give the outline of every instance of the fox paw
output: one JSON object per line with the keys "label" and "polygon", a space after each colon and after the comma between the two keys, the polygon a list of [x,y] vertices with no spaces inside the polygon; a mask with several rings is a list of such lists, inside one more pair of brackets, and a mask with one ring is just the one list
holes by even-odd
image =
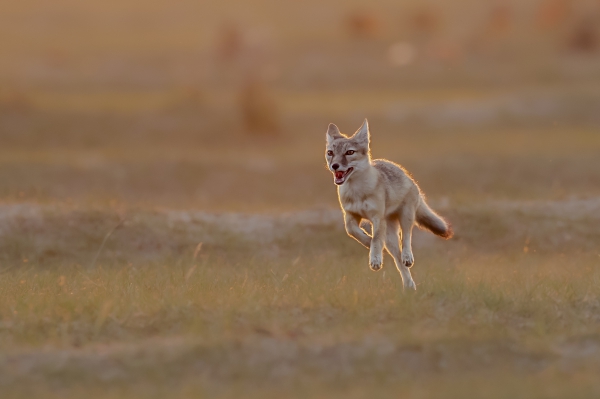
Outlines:
{"label": "fox paw", "polygon": [[401,261],[404,266],[409,267],[413,266],[414,262],[414,258],[412,253],[407,251],[408,252],[402,252],[401,257]]}
{"label": "fox paw", "polygon": [[371,258],[369,264],[371,270],[373,271],[377,271],[381,270],[383,266],[382,261],[382,257],[380,256],[374,256],[372,257]]}

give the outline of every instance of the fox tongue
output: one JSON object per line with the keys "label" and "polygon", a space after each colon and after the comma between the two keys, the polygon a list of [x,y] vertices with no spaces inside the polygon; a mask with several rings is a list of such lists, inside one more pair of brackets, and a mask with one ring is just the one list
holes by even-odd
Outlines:
{"label": "fox tongue", "polygon": [[335,172],[335,178],[338,179],[342,179],[344,175],[344,172],[340,171],[336,171],[338,172]]}

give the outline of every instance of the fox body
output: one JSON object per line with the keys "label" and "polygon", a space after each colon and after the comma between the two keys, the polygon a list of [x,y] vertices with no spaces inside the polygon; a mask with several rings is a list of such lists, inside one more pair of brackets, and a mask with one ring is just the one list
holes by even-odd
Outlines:
{"label": "fox body", "polygon": [[[372,160],[370,154],[370,134],[367,120],[352,137],[342,135],[335,124],[330,124],[326,136],[326,159],[328,167],[334,176],[334,182],[338,187],[338,196],[344,215],[345,227],[348,234],[370,250],[369,265],[374,272],[380,270],[383,265],[383,250],[386,249],[393,258],[402,277],[404,288],[417,289],[409,269],[415,263],[411,247],[412,229],[416,225],[444,238],[449,239],[453,233],[449,224],[428,206],[418,186],[410,176],[401,166],[386,160]],[[372,226],[372,236],[360,227],[361,220],[368,220]]]}

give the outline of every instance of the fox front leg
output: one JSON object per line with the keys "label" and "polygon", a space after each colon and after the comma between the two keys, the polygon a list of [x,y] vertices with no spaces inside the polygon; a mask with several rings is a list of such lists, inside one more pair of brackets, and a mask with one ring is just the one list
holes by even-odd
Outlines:
{"label": "fox front leg", "polygon": [[369,265],[372,271],[376,271],[380,270],[383,266],[383,252],[385,240],[386,232],[386,223],[382,221],[380,217],[376,217],[371,219],[373,229],[373,233],[370,250],[370,254]]}
{"label": "fox front leg", "polygon": [[371,247],[371,243],[372,239],[360,226],[360,222],[361,218],[359,216],[352,214],[348,212],[344,216],[345,227],[347,234],[356,240],[368,249]]}

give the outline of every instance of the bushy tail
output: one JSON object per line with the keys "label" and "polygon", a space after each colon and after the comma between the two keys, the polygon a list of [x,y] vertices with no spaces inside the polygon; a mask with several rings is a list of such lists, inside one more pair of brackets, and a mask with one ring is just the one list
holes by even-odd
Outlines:
{"label": "bushy tail", "polygon": [[453,231],[451,225],[438,215],[427,205],[422,197],[416,212],[416,222],[418,226],[427,230],[443,238],[448,239],[453,236]]}

